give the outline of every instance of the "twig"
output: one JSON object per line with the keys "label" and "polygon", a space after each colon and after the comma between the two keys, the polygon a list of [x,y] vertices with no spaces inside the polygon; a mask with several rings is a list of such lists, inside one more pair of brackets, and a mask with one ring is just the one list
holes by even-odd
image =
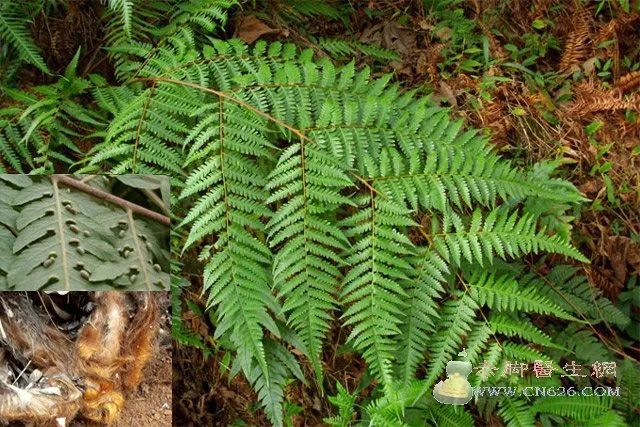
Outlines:
{"label": "twig", "polygon": [[12,385],[15,385],[17,382],[22,376],[26,370],[27,370],[31,363],[31,360],[29,360],[29,361],[25,367],[22,370],[13,382]]}
{"label": "twig", "polygon": [[86,193],[95,197],[120,206],[124,209],[129,209],[134,213],[141,215],[154,220],[162,224],[169,226],[172,223],[169,217],[143,207],[119,197],[104,191],[90,186],[68,176],[56,174],[52,176],[52,179],[60,183]]}

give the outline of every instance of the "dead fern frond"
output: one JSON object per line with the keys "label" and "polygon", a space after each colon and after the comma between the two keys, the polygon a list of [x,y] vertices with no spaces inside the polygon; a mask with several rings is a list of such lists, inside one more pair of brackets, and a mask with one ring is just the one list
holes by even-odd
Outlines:
{"label": "dead fern frond", "polygon": [[570,109],[571,112],[579,116],[583,116],[590,113],[601,111],[615,111],[628,110],[640,111],[640,96],[634,96],[627,98],[623,98],[613,93],[606,93],[601,95],[584,97],[573,104]]}
{"label": "dead fern frond", "polygon": [[626,74],[619,79],[614,88],[617,91],[621,94],[626,94],[640,87],[640,70],[632,72]]}
{"label": "dead fern frond", "polygon": [[630,96],[624,96],[624,93],[615,88],[608,90],[601,89],[592,82],[582,82],[575,86],[576,99],[568,106],[567,111],[572,115],[581,117],[591,113],[605,111],[618,111],[630,109],[636,111],[640,111],[640,94],[634,94]]}
{"label": "dead fern frond", "polygon": [[640,12],[636,12],[629,14],[621,14],[599,29],[594,39],[596,46],[603,42],[611,39],[615,37],[619,37],[621,33],[625,32],[638,22],[640,22]]}
{"label": "dead fern frond", "polygon": [[586,9],[581,7],[576,15],[574,28],[568,36],[566,41],[559,68],[560,72],[564,73],[571,72],[573,68],[588,57],[592,47],[591,43],[593,23],[590,12]]}
{"label": "dead fern frond", "polygon": [[504,146],[508,144],[508,134],[511,129],[513,129],[513,122],[512,117],[506,109],[503,102],[492,101],[483,108],[476,112],[480,120],[480,125],[484,127],[488,127],[491,131],[494,142],[498,147]]}

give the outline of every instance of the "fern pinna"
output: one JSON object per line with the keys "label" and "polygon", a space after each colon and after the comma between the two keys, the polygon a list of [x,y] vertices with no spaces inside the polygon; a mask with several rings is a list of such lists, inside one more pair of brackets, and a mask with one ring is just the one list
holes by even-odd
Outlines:
{"label": "fern pinna", "polygon": [[[228,375],[243,372],[274,426],[284,425],[285,388],[291,379],[306,381],[297,355],[304,354],[320,390],[328,384],[322,359],[331,327],[346,328],[347,348],[362,355],[379,387],[360,412],[353,409],[358,397],[340,384],[333,400],[340,412],[326,421],[333,425],[350,425],[355,414],[364,425],[472,425],[471,413],[440,405],[427,396],[447,364],[464,346],[475,364],[559,358],[575,350],[557,338],[562,332],[531,324],[532,316],[553,316],[582,339],[588,354],[609,354],[586,324],[603,323],[627,327],[629,318],[584,284],[575,270],[561,265],[548,273],[523,268],[522,257],[545,252],[583,262],[588,261],[568,241],[566,224],[553,216],[584,200],[571,184],[551,177],[551,164],[524,171],[497,155],[481,132],[467,129],[430,99],[393,83],[391,74],[372,78],[368,68],[357,70],[353,62],[339,67],[291,44],[257,42],[252,48],[237,40],[217,40],[201,30],[224,24],[225,14],[211,9],[217,2],[192,1],[172,11],[182,24],[153,29],[141,27],[124,2],[110,2],[122,18],[113,22],[110,53],[118,85],[92,75],[90,89],[101,119],[94,124],[100,142],[74,164],[81,172],[152,173],[171,174],[175,214],[182,217],[174,238],[183,254],[197,253],[202,269],[202,293],[216,330],[205,340],[188,332],[176,311],[174,333],[179,342],[205,349],[212,341],[235,356]],[[553,405],[512,398],[499,403],[481,397],[476,403],[485,416],[495,411],[509,425],[561,419],[584,420],[585,414],[615,420],[620,409],[601,399],[584,400],[584,410],[564,411]],[[2,163],[14,169],[31,166],[19,135],[9,141]],[[473,375],[473,385],[499,384],[499,375]],[[23,133],[21,120],[11,119],[4,132]],[[556,295],[581,296],[575,305]],[[160,5],[147,13],[159,16]],[[177,291],[187,286],[176,279]]]}

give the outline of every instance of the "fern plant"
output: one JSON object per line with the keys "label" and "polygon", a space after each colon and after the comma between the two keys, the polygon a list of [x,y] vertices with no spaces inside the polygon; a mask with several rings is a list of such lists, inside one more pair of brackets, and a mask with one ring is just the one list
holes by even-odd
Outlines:
{"label": "fern plant", "polygon": [[61,77],[54,84],[37,86],[28,92],[6,87],[7,96],[14,101],[13,105],[0,111],[0,152],[4,153],[0,166],[0,172],[14,171],[15,172],[52,173],[54,162],[60,162],[68,167],[81,152],[76,139],[84,129],[92,130],[104,126],[101,115],[81,104],[78,100],[91,86],[91,81],[75,76],[80,53],[79,49]]}
{"label": "fern plant", "polygon": [[132,209],[124,209],[106,204],[92,195],[70,189],[69,179],[55,175],[49,179],[31,179],[24,176],[1,175],[3,202],[1,215],[3,227],[3,248],[7,249],[7,262],[2,266],[4,288],[11,290],[55,289],[66,290],[109,289],[116,287],[150,290],[168,288],[168,274],[162,270],[168,265],[168,251],[163,246],[162,230],[134,217]]}
{"label": "fern plant", "polygon": [[[273,399],[282,399],[271,385],[271,369],[265,345],[265,330],[277,338],[282,333],[274,320],[283,318],[294,329],[321,385],[323,381],[320,357],[328,328],[336,312],[342,311],[343,326],[351,328],[349,338],[381,383],[390,387],[400,378],[409,384],[429,349],[429,376],[423,391],[440,375],[448,358],[461,346],[464,335],[471,333],[480,305],[502,310],[519,308],[563,316],[560,309],[533,289],[524,293],[504,288],[482,286],[497,259],[516,260],[528,253],[552,252],[586,261],[565,239],[537,227],[537,215],[516,209],[529,196],[554,201],[581,201],[581,196],[570,185],[559,188],[553,178],[530,181],[525,174],[491,152],[484,138],[472,131],[462,132],[460,122],[451,122],[446,112],[387,83],[390,77],[370,81],[367,69],[357,73],[352,63],[338,70],[327,60],[314,60],[309,50],[299,54],[292,45],[258,43],[252,50],[236,41],[216,41],[200,48],[178,33],[152,56],[126,66],[136,70],[141,79],[127,89],[128,105],[116,112],[104,142],[95,147],[86,171],[108,161],[116,172],[174,172],[180,161],[191,173],[179,184],[183,201],[192,205],[181,225],[188,228],[185,250],[214,236],[214,243],[204,245],[200,258],[205,262],[203,291],[218,320],[215,337],[228,336],[235,345],[239,367],[262,394],[271,389]],[[453,318],[434,329],[436,300],[444,295],[444,286],[457,286],[451,279],[461,275],[472,278],[478,286],[450,301],[441,316]],[[528,358],[539,354],[531,347],[513,345],[508,354]],[[524,330],[520,334],[545,343],[543,332]],[[425,235],[422,245],[409,237],[414,230]],[[278,419],[271,404],[269,414],[274,423]],[[475,338],[484,346],[489,334]],[[123,92],[110,89],[113,97]],[[431,335],[439,327],[444,333]],[[507,327],[505,334],[517,335]]]}
{"label": "fern plant", "polygon": [[21,59],[35,66],[43,72],[48,74],[50,72],[43,58],[30,33],[29,26],[32,16],[38,14],[31,11],[26,11],[7,2],[3,2],[0,6],[0,42],[5,43],[13,48]]}
{"label": "fern plant", "polygon": [[[132,65],[141,77],[127,107],[116,113],[104,142],[97,146],[86,170],[109,161],[117,172],[174,172],[180,161],[191,171],[181,184],[181,199],[192,204],[181,225],[190,227],[185,250],[214,236],[216,243],[205,245],[200,257],[205,262],[203,290],[218,319],[215,337],[228,336],[234,344],[240,368],[261,393],[275,393],[269,399],[281,400],[281,393],[271,387],[271,372],[264,330],[277,337],[281,332],[274,320],[283,317],[294,330],[315,371],[318,385],[323,383],[320,357],[327,332],[335,312],[342,311],[343,326],[351,328],[349,340],[363,355],[374,375],[389,388],[400,378],[408,385],[429,349],[429,378],[422,385],[424,395],[467,335],[476,338],[479,355],[492,330],[552,345],[539,330],[511,330],[501,322],[477,335],[474,322],[481,304],[499,310],[519,308],[573,319],[532,288],[523,293],[512,286],[508,275],[495,285],[483,286],[498,259],[515,261],[527,253],[552,252],[586,261],[566,240],[537,227],[537,215],[519,212],[516,206],[528,197],[575,203],[582,198],[571,186],[559,188],[553,178],[530,181],[525,174],[491,152],[481,136],[448,119],[446,112],[388,85],[388,78],[370,82],[367,70],[356,72],[352,63],[338,71],[328,60],[314,60],[310,52],[299,53],[290,45],[258,43],[252,50],[234,40],[185,49],[191,40],[175,35],[148,60]],[[442,321],[435,325],[437,301],[458,276],[468,277],[470,290],[445,304]],[[511,356],[535,358],[541,353],[516,343],[505,350]],[[413,229],[425,235],[422,245],[409,237]],[[268,405],[270,418],[278,423],[273,403]],[[169,100],[181,101],[171,109]],[[188,58],[187,66],[177,65]]]}

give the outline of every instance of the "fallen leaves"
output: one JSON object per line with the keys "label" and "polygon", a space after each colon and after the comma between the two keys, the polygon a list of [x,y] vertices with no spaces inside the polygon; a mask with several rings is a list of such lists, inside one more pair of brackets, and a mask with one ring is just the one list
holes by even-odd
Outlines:
{"label": "fallen leaves", "polygon": [[626,283],[627,277],[631,274],[640,275],[640,243],[634,241],[628,237],[622,236],[610,236],[605,238],[605,245],[607,252],[616,281],[623,285]]}
{"label": "fallen leaves", "polygon": [[273,34],[280,33],[280,30],[276,29],[270,27],[253,15],[249,15],[242,18],[236,30],[235,36],[239,38],[249,45],[263,36],[269,34]]}

